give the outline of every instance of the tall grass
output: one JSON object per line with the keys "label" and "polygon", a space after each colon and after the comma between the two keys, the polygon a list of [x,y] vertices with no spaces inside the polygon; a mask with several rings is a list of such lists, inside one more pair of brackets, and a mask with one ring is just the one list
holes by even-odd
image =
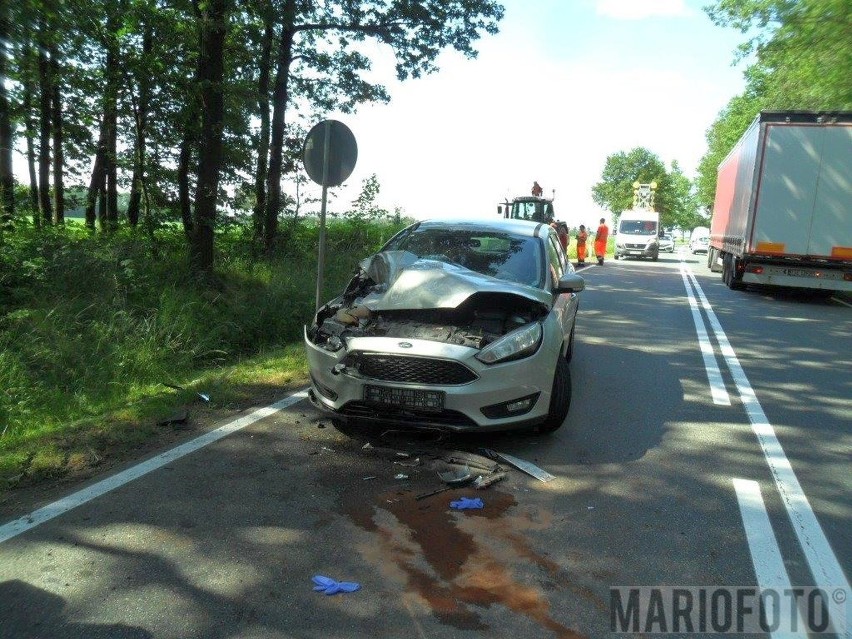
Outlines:
{"label": "tall grass", "polygon": [[[139,233],[126,230],[95,234],[74,226],[39,230],[23,227],[0,238],[0,454],[61,431],[70,423],[113,411],[144,396],[163,383],[183,384],[205,371],[232,364],[244,358],[300,342],[303,324],[311,320],[315,298],[317,226],[303,223],[289,229],[289,241],[270,255],[260,254],[245,229],[235,225],[220,232],[216,239],[216,271],[213,278],[200,279],[190,274],[183,231],[173,226],[158,230],[155,246]],[[338,294],[359,261],[402,226],[329,221],[324,299]]]}

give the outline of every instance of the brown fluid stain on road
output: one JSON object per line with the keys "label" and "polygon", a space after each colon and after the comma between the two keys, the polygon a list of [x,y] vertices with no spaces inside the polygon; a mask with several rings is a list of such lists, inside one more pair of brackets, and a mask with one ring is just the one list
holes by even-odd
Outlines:
{"label": "brown fluid stain on road", "polygon": [[534,551],[518,532],[519,529],[540,529],[544,524],[524,518],[506,516],[507,511],[518,503],[512,495],[493,490],[480,494],[486,506],[481,510],[454,511],[449,508],[449,502],[462,496],[471,496],[471,490],[456,489],[422,501],[416,501],[414,493],[406,491],[390,492],[378,495],[372,503],[365,503],[364,494],[344,496],[343,510],[356,525],[376,535],[378,543],[361,549],[368,559],[381,566],[386,577],[403,580],[409,592],[414,592],[433,615],[443,623],[464,630],[485,630],[489,628],[476,609],[499,605],[529,618],[561,639],[586,639],[582,635],[558,622],[551,616],[549,600],[539,587],[518,581],[511,568],[512,564],[528,566],[530,562],[554,576],[560,567]]}

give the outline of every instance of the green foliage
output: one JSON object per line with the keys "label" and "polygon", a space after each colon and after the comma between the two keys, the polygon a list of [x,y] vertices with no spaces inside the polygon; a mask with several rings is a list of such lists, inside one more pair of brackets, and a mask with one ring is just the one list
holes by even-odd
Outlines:
{"label": "green foliage", "polygon": [[750,37],[740,48],[741,54],[755,54],[755,65],[766,74],[765,93],[769,109],[852,110],[852,84],[849,80],[849,70],[852,66],[852,13],[847,0],[719,0],[707,8],[708,14],[717,25],[737,28]]}
{"label": "green foliage", "polygon": [[594,185],[592,189],[593,200],[600,206],[616,214],[632,207],[634,192],[633,182],[648,183],[655,181],[659,184],[663,179],[666,173],[666,169],[660,158],[645,148],[638,147],[628,152],[618,152],[607,157],[601,181]]}
{"label": "green foliage", "polygon": [[[0,432],[0,450],[45,429],[61,429],[64,424],[122,406],[139,398],[162,382],[182,384],[204,370],[300,341],[303,326],[314,313],[318,227],[311,223],[298,224],[288,252],[257,259],[249,232],[237,225],[218,234],[219,267],[212,280],[198,281],[185,273],[186,251],[182,231],[173,225],[158,232],[156,257],[147,238],[129,231],[94,235],[80,226],[39,230],[23,227],[3,237],[0,253]],[[360,261],[402,226],[378,222],[356,230],[350,220],[329,223],[324,298],[338,295]]]}
{"label": "green foliage", "polygon": [[852,66],[852,14],[847,0],[719,0],[705,9],[716,25],[737,28],[749,37],[738,52],[741,58],[752,54],[754,60],[745,73],[746,89],[742,94],[732,98],[707,131],[708,150],[700,162],[696,183],[699,202],[704,206],[712,206],[715,191],[717,167],[761,110],[800,110],[831,111],[852,109],[852,83],[849,79],[849,70]]}

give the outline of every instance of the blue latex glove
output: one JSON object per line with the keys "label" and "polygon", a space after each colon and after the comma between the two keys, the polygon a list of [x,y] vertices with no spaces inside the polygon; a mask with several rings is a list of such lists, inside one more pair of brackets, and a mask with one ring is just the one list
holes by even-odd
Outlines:
{"label": "blue latex glove", "polygon": [[460,510],[469,509],[483,509],[484,504],[481,498],[474,498],[462,497],[458,500],[450,502],[451,509],[452,508]]}
{"label": "blue latex glove", "polygon": [[342,592],[346,593],[356,591],[360,589],[360,584],[353,582],[340,582],[325,576],[319,575],[315,575],[312,579],[315,585],[313,591],[322,592],[327,595],[332,595]]}

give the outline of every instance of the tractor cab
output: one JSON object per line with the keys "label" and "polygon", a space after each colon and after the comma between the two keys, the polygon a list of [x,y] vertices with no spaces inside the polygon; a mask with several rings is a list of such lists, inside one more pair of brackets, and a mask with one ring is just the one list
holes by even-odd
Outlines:
{"label": "tractor cab", "polygon": [[527,220],[545,223],[550,223],[554,221],[555,217],[554,213],[553,200],[534,196],[521,196],[513,199],[511,202],[507,201],[498,206],[498,213],[505,218]]}

